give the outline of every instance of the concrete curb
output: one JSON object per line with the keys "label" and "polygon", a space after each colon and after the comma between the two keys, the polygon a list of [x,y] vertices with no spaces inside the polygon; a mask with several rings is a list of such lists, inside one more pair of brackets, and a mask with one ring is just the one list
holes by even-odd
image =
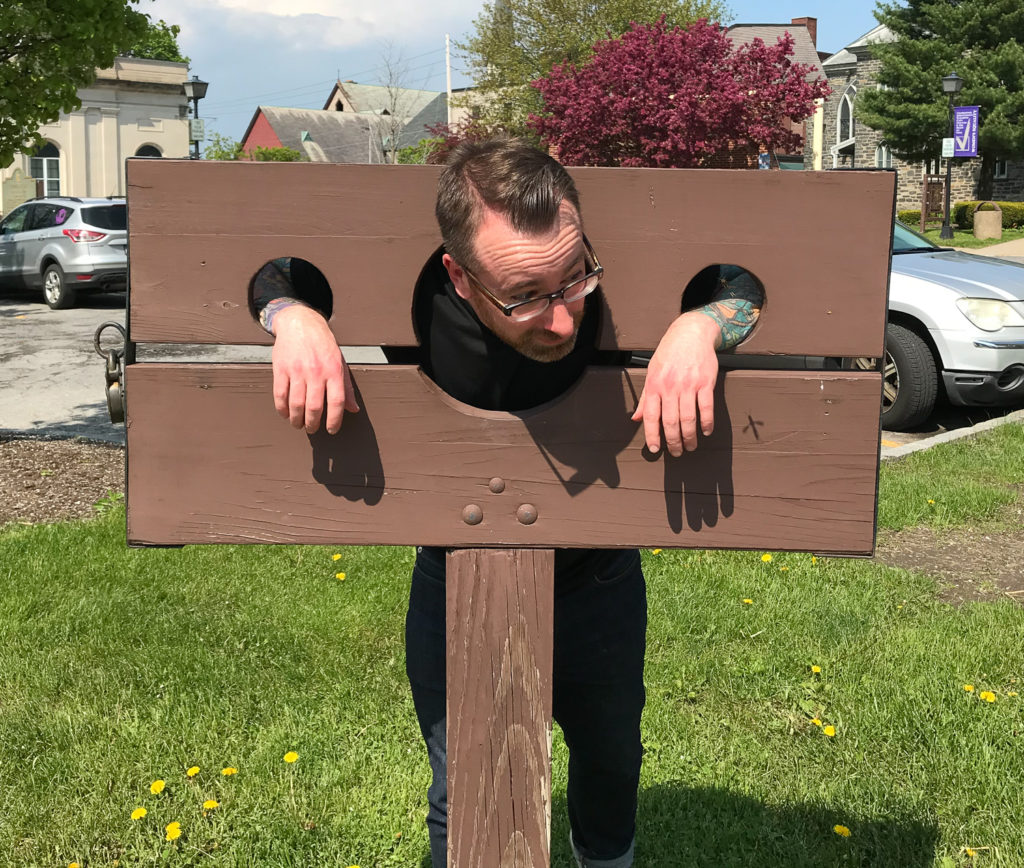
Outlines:
{"label": "concrete curb", "polygon": [[1016,422],[1024,423],[1024,410],[1018,410],[1001,417],[978,423],[970,427],[942,433],[926,439],[896,447],[881,447],[881,457],[882,461],[897,459],[942,443],[952,442],[971,437],[996,428],[1004,424]]}

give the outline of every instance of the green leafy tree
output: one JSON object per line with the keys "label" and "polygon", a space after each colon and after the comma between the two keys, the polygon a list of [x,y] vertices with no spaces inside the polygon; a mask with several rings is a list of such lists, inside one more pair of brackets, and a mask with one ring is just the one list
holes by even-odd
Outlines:
{"label": "green leafy tree", "polygon": [[486,122],[520,133],[525,132],[528,115],[541,111],[540,95],[529,83],[548,74],[556,64],[569,63],[579,67],[591,57],[594,44],[601,40],[625,33],[633,23],[655,23],[664,15],[667,26],[684,26],[702,18],[717,21],[726,18],[727,7],[719,0],[489,0],[474,23],[475,33],[459,46],[466,54],[480,96],[472,98],[475,112]]}
{"label": "green leafy tree", "polygon": [[872,52],[881,63],[878,79],[883,89],[861,91],[856,102],[857,117],[866,125],[881,132],[891,149],[906,160],[937,158],[948,129],[948,98],[942,91],[941,77],[955,72],[964,79],[964,87],[956,99],[958,105],[980,105],[979,152],[982,158],[979,197],[990,199],[996,158],[1024,158],[1024,5],[1018,0],[910,0],[905,4],[880,2],[874,15],[896,35],[893,42],[873,45]]}
{"label": "green leafy tree", "polygon": [[246,153],[241,143],[229,137],[214,132],[210,137],[209,143],[203,151],[204,158],[208,160],[247,160],[267,162],[290,162],[305,161],[306,157],[299,151],[286,147],[264,147],[258,146]]}
{"label": "green leafy tree", "polygon": [[94,81],[96,68],[110,67],[117,56],[145,36],[151,23],[137,8],[138,0],[5,0],[0,5],[0,167],[9,165],[17,153],[39,142],[38,127],[57,120],[62,111],[70,112],[81,106],[76,91]]}
{"label": "green leafy tree", "polygon": [[397,153],[397,163],[402,164],[426,164],[431,162],[430,158],[435,149],[445,141],[441,136],[421,139],[417,144],[399,149]]}
{"label": "green leafy tree", "polygon": [[125,56],[147,59],[189,63],[189,58],[181,54],[177,39],[181,28],[177,25],[168,25],[164,20],[154,21],[150,18],[148,26],[141,37],[120,53]]}

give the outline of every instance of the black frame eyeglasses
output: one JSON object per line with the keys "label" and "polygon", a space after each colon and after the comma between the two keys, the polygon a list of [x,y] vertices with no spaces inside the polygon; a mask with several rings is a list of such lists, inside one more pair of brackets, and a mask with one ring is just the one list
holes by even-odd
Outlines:
{"label": "black frame eyeglasses", "polygon": [[517,322],[527,321],[543,314],[554,300],[561,299],[567,304],[576,302],[590,294],[597,288],[604,273],[603,269],[588,239],[583,235],[583,241],[586,253],[585,262],[592,264],[592,269],[578,279],[573,281],[555,292],[537,296],[519,302],[505,303],[486,287],[465,265],[461,269],[483,294],[486,299],[506,316]]}

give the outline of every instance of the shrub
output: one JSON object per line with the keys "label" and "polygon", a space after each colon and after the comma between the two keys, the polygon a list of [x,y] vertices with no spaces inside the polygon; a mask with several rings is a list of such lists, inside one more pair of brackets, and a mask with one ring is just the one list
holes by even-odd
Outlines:
{"label": "shrub", "polygon": [[[978,200],[958,202],[951,206],[951,220],[959,229],[973,229],[973,216],[974,210],[979,204]],[[998,202],[1003,214],[1002,222],[1003,228],[1019,228],[1024,225],[1024,202]],[[991,205],[987,208],[982,206],[983,210],[991,210]]]}
{"label": "shrub", "polygon": [[916,210],[910,209],[908,210],[901,210],[897,212],[897,219],[908,226],[914,227],[919,226],[920,216],[921,213],[919,209]]}

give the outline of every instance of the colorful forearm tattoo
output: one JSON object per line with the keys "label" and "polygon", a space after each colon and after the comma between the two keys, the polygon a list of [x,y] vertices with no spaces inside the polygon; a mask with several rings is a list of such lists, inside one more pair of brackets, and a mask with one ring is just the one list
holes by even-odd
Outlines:
{"label": "colorful forearm tattoo", "polygon": [[717,349],[725,350],[733,348],[748,336],[757,320],[763,301],[763,292],[757,283],[749,273],[738,269],[727,272],[723,268],[723,274],[711,301],[700,310],[716,322],[720,329],[720,342]]}

